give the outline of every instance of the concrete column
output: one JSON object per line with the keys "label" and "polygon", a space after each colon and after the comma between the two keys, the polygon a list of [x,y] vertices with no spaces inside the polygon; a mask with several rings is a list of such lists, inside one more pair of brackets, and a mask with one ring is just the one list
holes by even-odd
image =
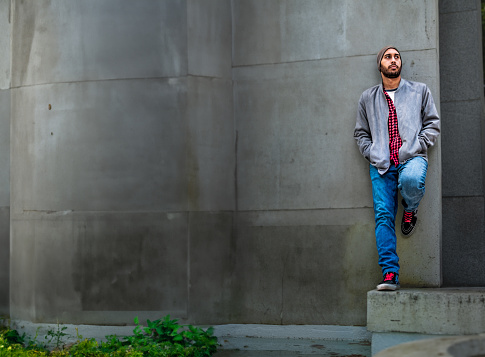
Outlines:
{"label": "concrete column", "polygon": [[443,159],[443,266],[444,284],[450,286],[483,286],[485,282],[485,267],[482,262],[485,252],[485,243],[483,236],[485,227],[483,166],[484,148],[483,99],[484,83],[483,85],[481,4],[479,0],[457,1],[448,0],[440,2],[440,61],[441,83]]}
{"label": "concrete column", "polygon": [[[11,317],[33,321],[110,324],[131,322],[135,316],[155,318],[167,313],[187,319],[191,304],[210,310],[212,305],[204,300],[212,290],[220,292],[224,279],[219,259],[199,258],[196,248],[210,242],[214,250],[219,250],[216,239],[231,237],[234,205],[234,139],[231,86],[230,6],[226,1],[210,0],[202,10],[196,1],[175,0],[45,1],[12,2],[12,210]],[[201,285],[209,280],[216,288],[203,293]],[[209,221],[215,223],[208,232]]]}
{"label": "concrete column", "polygon": [[[235,269],[237,298],[235,314],[241,322],[296,324],[366,324],[366,292],[374,287],[382,278],[376,255],[371,189],[367,162],[360,156],[353,137],[358,99],[362,91],[380,82],[375,59],[379,49],[388,44],[396,45],[403,55],[403,78],[426,82],[439,106],[438,6],[436,0],[399,2],[365,1],[286,1],[233,0],[235,117],[238,136],[237,166],[238,220],[237,251],[246,251],[237,257]],[[439,286],[441,282],[440,250],[441,222],[440,142],[430,151],[427,193],[420,210],[420,223],[414,236],[409,240],[398,235],[398,249],[401,259],[401,280],[403,285],[422,286]]]}

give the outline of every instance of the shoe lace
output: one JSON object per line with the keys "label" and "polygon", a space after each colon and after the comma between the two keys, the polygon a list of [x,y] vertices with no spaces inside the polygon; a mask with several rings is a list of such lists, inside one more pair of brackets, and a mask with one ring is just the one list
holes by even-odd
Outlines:
{"label": "shoe lace", "polygon": [[404,214],[403,219],[405,223],[411,223],[412,221],[413,216],[413,212],[410,212],[404,211]]}
{"label": "shoe lace", "polygon": [[394,279],[395,275],[395,273],[389,272],[385,274],[384,281],[392,281]]}

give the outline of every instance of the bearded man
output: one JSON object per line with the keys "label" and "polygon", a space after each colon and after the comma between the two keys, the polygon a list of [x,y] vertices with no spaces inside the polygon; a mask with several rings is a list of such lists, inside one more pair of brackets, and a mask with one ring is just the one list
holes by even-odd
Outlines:
{"label": "bearded man", "polygon": [[393,46],[387,46],[380,50],[377,56],[377,67],[381,75],[382,83],[364,91],[359,101],[354,137],[362,155],[369,162],[375,218],[375,227],[376,243],[383,280],[377,286],[377,290],[399,290],[399,259],[396,251],[397,241],[395,229],[395,221],[398,208],[398,192],[401,193],[404,212],[401,224],[401,232],[403,236],[410,236],[416,228],[418,206],[425,193],[425,182],[428,166],[427,151],[434,144],[440,132],[439,117],[430,91],[424,83],[414,82],[401,78],[402,59],[399,51]]}

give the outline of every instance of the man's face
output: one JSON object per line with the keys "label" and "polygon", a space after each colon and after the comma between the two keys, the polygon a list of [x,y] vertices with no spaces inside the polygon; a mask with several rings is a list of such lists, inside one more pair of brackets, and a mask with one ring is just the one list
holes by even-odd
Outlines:
{"label": "man's face", "polygon": [[396,78],[400,76],[401,70],[401,60],[399,52],[395,49],[391,48],[386,51],[381,61],[381,72],[385,77],[390,78]]}

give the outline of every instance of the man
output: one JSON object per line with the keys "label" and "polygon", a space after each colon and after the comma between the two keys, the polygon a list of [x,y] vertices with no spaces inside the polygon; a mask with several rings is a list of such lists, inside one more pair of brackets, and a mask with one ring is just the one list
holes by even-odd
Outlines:
{"label": "man", "polygon": [[370,173],[374,206],[376,244],[384,280],[376,286],[378,290],[395,290],[399,288],[399,260],[396,250],[395,220],[398,207],[398,188],[401,194],[404,212],[401,224],[401,231],[404,236],[410,236],[416,228],[418,207],[425,191],[425,180],[428,166],[427,157],[428,148],[434,144],[440,132],[438,114],[430,91],[425,84],[401,79],[401,57],[399,51],[392,45],[380,50],[377,56],[377,67],[381,74],[382,83],[364,91],[360,98],[354,135],[361,153],[370,163]]}

